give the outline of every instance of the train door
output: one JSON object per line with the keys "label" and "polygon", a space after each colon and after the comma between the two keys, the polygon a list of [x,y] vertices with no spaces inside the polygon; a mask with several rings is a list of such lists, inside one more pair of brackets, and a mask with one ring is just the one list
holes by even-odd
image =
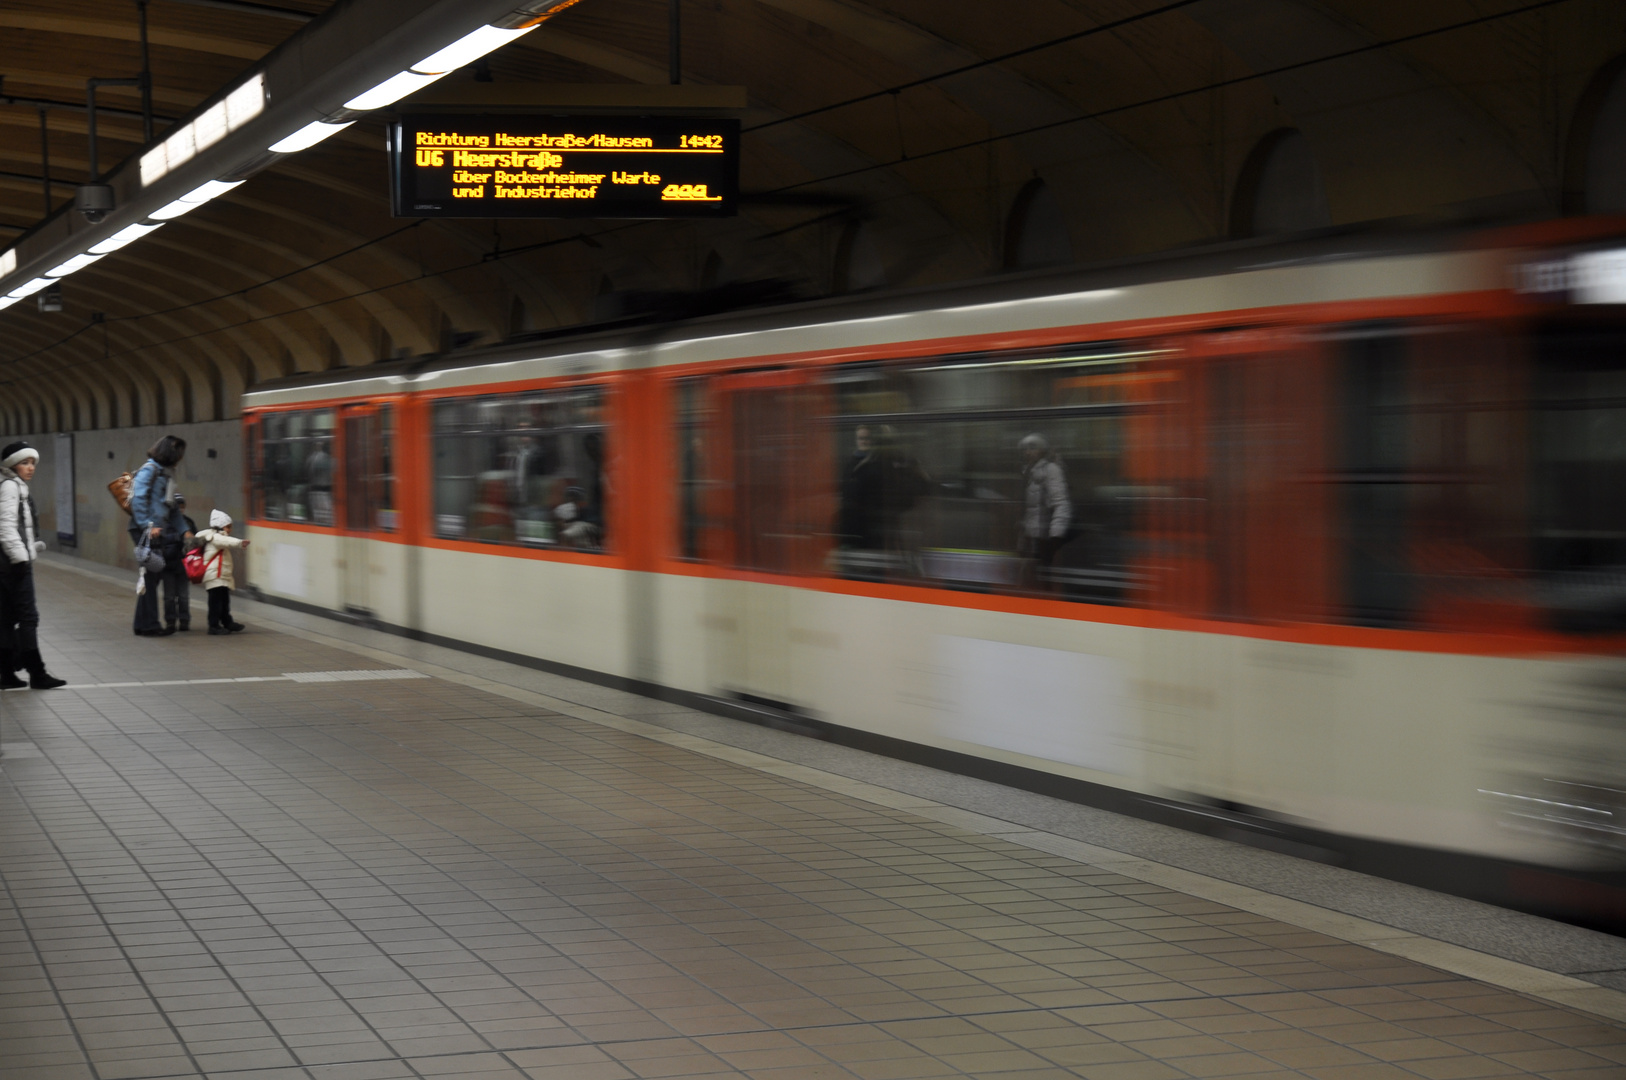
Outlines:
{"label": "train door", "polygon": [[[1171,378],[1132,436],[1138,481],[1149,490],[1141,545],[1153,605],[1184,615],[1223,621],[1296,622],[1324,619],[1330,600],[1325,366],[1316,347],[1292,329],[1204,334],[1170,343]],[[1283,775],[1313,785],[1318,764],[1299,752],[1333,716],[1309,659],[1255,644],[1248,637],[1227,634],[1181,633],[1153,636],[1149,668],[1166,674],[1148,687],[1147,704],[1151,743],[1171,747],[1155,780],[1190,794],[1251,805],[1277,803]],[[1264,693],[1259,679],[1299,681],[1285,694]],[[1271,703],[1290,702],[1294,715],[1264,716]]]}
{"label": "train door", "polygon": [[1241,331],[1197,336],[1170,344],[1170,377],[1161,384],[1156,405],[1136,415],[1131,432],[1130,470],[1152,493],[1142,518],[1142,542],[1152,606],[1197,617],[1233,620],[1314,621],[1326,617],[1330,597],[1326,526],[1327,387],[1324,363],[1316,346],[1290,331]]}
{"label": "train door", "polygon": [[770,371],[723,377],[712,382],[712,470],[705,545],[709,559],[737,572],[710,581],[707,616],[709,678],[714,689],[728,695],[779,705],[795,705],[799,699],[790,648],[795,598],[792,578],[822,572],[831,536],[825,390],[803,371]]}
{"label": "train door", "polygon": [[341,415],[344,463],[344,490],[342,601],[345,611],[368,618],[378,615],[377,579],[387,573],[376,547],[380,534],[393,533],[397,527],[393,485],[394,409],[386,403],[345,407]]}

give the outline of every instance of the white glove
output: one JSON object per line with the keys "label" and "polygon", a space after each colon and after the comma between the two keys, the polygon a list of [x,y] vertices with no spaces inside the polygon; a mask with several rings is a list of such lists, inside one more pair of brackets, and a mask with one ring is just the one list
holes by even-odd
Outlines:
{"label": "white glove", "polygon": [[42,553],[46,550],[46,546],[44,542],[37,539],[34,543],[34,547],[36,554]]}

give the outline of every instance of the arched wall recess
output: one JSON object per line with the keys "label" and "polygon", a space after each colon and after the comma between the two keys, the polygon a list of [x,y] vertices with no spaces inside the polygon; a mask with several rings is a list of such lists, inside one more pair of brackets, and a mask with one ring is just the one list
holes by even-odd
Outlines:
{"label": "arched wall recess", "polygon": [[871,228],[862,222],[852,221],[845,226],[838,241],[833,265],[832,291],[839,294],[878,288],[887,284],[886,268],[874,241]]}
{"label": "arched wall recess", "polygon": [[1280,128],[1261,138],[1245,161],[1232,195],[1231,232],[1234,237],[1265,236],[1323,228],[1332,222],[1320,168],[1308,139],[1296,128]]}
{"label": "arched wall recess", "polygon": [[508,318],[508,337],[514,337],[535,329],[529,307],[521,295],[513,295],[510,300]]}
{"label": "arched wall recess", "polygon": [[704,289],[716,288],[725,281],[725,266],[721,255],[714,249],[708,252],[702,264],[699,279],[699,288]]}
{"label": "arched wall recess", "polygon": [[1031,269],[1069,264],[1075,260],[1065,216],[1060,203],[1043,179],[1033,178],[1018,192],[1008,216],[1004,249],[1004,268],[1014,270]]}
{"label": "arched wall recess", "polygon": [[1626,55],[1621,55],[1603,66],[1593,78],[1579,99],[1573,117],[1567,144],[1563,209],[1567,213],[1626,214]]}

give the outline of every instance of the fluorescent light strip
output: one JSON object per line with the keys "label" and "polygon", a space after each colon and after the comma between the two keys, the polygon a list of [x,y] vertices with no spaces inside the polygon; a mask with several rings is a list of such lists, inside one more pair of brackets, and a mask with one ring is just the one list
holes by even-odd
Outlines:
{"label": "fluorescent light strip", "polygon": [[269,152],[282,153],[296,153],[314,146],[345,128],[350,127],[352,122],[334,124],[324,121],[315,121],[289,135],[268,147]]}
{"label": "fluorescent light strip", "polygon": [[103,258],[105,254],[92,254],[87,252],[74,257],[59,265],[46,273],[46,277],[59,278],[67,276]]}
{"label": "fluorescent light strip", "polygon": [[15,247],[0,253],[0,279],[16,271],[17,261],[17,255]]}
{"label": "fluorescent light strip", "polygon": [[0,297],[0,311],[16,303],[21,299],[8,296]]}
{"label": "fluorescent light strip", "polygon": [[184,199],[178,199],[149,214],[149,218],[156,221],[168,221],[179,217],[204,204],[197,202],[191,202]]}
{"label": "fluorescent light strip", "polygon": [[346,102],[344,108],[357,111],[369,111],[385,107],[443,77],[444,73],[423,74],[413,70],[401,72]]}
{"label": "fluorescent light strip", "polygon": [[33,280],[7,294],[8,298],[17,299],[25,298],[53,284],[52,278],[41,277]]}
{"label": "fluorescent light strip", "polygon": [[182,200],[201,204],[211,200],[241,185],[244,181],[233,181],[211,180],[183,196]]}
{"label": "fluorescent light strip", "polygon": [[462,38],[448,45],[413,65],[411,69],[419,72],[443,74],[463,67],[535,29],[535,25],[511,30],[487,25],[478,28]]}
{"label": "fluorescent light strip", "polygon": [[242,181],[229,182],[216,180],[210,181],[149,215],[151,219],[161,221],[171,220],[191,211],[220,195],[238,186]]}
{"label": "fluorescent light strip", "polygon": [[128,226],[111,237],[89,248],[91,254],[104,255],[120,249],[130,243],[158,229],[162,225],[149,225],[138,223]]}
{"label": "fluorescent light strip", "polygon": [[508,29],[486,25],[477,29],[345,103],[344,108],[357,111],[368,111],[383,108],[432,83],[447,74],[471,63],[535,29],[535,25],[514,29]]}

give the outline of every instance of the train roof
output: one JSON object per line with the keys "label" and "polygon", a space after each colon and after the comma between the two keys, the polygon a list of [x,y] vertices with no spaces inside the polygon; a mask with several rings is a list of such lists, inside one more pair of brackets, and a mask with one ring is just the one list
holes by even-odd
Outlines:
{"label": "train roof", "polygon": [[1289,238],[1234,241],[1065,268],[999,275],[967,281],[818,299],[671,321],[588,325],[446,354],[292,376],[256,385],[244,397],[248,408],[344,397],[371,397],[406,392],[757,356],[771,356],[1024,330],[1336,301],[1426,295],[1506,288],[1506,248],[1608,237],[1626,232],[1626,220],[1604,219],[1590,223],[1556,222],[1528,229],[1332,230]]}

